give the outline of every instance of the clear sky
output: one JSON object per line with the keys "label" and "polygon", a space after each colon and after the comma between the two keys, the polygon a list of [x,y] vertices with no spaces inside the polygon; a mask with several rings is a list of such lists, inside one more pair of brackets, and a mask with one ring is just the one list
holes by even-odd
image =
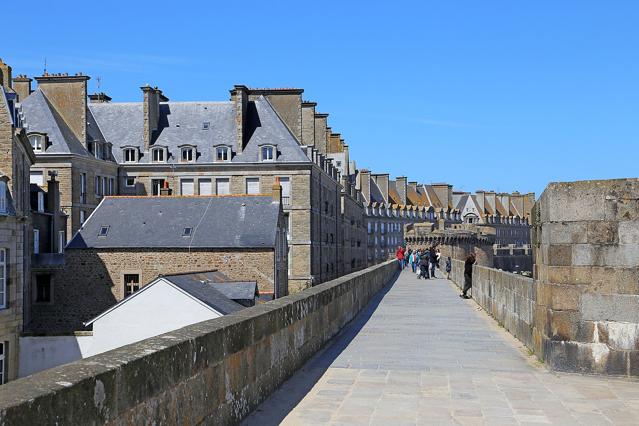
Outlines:
{"label": "clear sky", "polygon": [[48,71],[91,74],[90,91],[95,90],[99,75],[102,89],[117,101],[141,101],[141,84],[158,85],[171,100],[226,100],[233,83],[257,87],[304,87],[304,98],[318,102],[318,111],[330,113],[329,124],[345,138],[359,167],[427,183],[445,181],[462,190],[535,191],[538,196],[549,181],[638,176],[639,164],[639,1],[540,0],[525,2],[508,0],[347,2],[317,1],[181,1],[177,2],[91,1],[55,3],[39,0],[26,7],[16,0],[5,4],[5,26],[15,20],[15,27],[3,31],[0,56],[14,68],[14,74],[41,75],[46,56]]}

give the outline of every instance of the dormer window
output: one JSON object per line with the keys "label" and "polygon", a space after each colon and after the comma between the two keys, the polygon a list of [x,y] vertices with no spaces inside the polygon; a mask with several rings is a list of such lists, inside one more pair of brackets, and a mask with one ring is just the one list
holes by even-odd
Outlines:
{"label": "dormer window", "polygon": [[215,158],[217,162],[225,162],[230,160],[230,151],[229,147],[225,146],[220,146],[215,149],[215,153],[216,157]]}
{"label": "dormer window", "polygon": [[136,148],[124,148],[123,152],[124,154],[124,162],[127,163],[136,163],[138,160],[138,153]]}
{"label": "dormer window", "polygon": [[155,162],[161,163],[166,162],[166,152],[165,148],[162,147],[152,148],[152,161]]}
{"label": "dormer window", "polygon": [[260,160],[263,161],[274,161],[275,159],[276,151],[275,146],[271,145],[263,145],[260,150],[261,157]]}
{"label": "dormer window", "polygon": [[35,135],[30,135],[28,138],[32,147],[34,152],[37,153],[44,152],[46,147],[45,144],[45,138],[43,135],[39,135],[33,134]]}
{"label": "dormer window", "polygon": [[191,146],[183,146],[185,147],[181,147],[181,162],[185,163],[189,163],[194,161],[195,156],[195,148]]}

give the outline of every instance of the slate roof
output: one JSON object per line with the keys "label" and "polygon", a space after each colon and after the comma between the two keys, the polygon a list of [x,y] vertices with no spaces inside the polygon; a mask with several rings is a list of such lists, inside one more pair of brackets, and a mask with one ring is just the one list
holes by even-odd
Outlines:
{"label": "slate roof", "polygon": [[[152,197],[105,197],[69,243],[66,249],[99,248],[244,248],[275,247],[280,205],[272,202],[271,196],[252,195],[248,196]],[[103,237],[97,236],[103,226],[109,226],[107,235]],[[182,236],[186,227],[192,227],[192,235],[188,237]]]}
{"label": "slate roof", "polygon": [[385,203],[385,201],[381,191],[375,180],[371,177],[370,180],[370,198],[372,198],[368,201],[371,203],[375,202],[380,203]]}
{"label": "slate roof", "polygon": [[[25,119],[25,124],[27,132],[38,132],[47,134],[49,141],[49,145],[44,153],[37,155],[56,154],[75,154],[91,156],[74,134],[46,97],[42,91],[38,88],[21,103]],[[99,138],[99,130],[91,131],[90,135]],[[87,118],[90,123],[92,118]]]}
{"label": "slate roof", "polygon": [[199,284],[206,282],[229,299],[234,300],[247,300],[254,299],[259,293],[256,281],[230,281],[226,275],[218,271],[207,271],[205,272],[197,272],[185,274],[165,275],[164,278],[177,285],[184,283],[190,282],[194,284]]}
{"label": "slate roof", "polygon": [[400,196],[397,190],[396,181],[389,181],[389,202],[393,204],[403,204],[401,200]]}
{"label": "slate roof", "polygon": [[229,298],[217,288],[216,284],[198,280],[188,274],[176,275],[161,277],[176,286],[190,295],[204,303],[213,309],[224,315],[244,309],[243,306]]}
{"label": "slate roof", "polygon": [[[180,159],[180,146],[187,144],[196,146],[197,156],[195,163],[214,163],[214,146],[219,145],[229,145],[235,155],[236,134],[235,119],[236,105],[230,101],[224,102],[165,102],[160,104],[160,117],[157,131],[154,136],[152,146],[163,146],[168,148],[169,154],[168,163],[177,163]],[[249,102],[247,110],[247,133],[249,137],[242,153],[232,156],[231,163],[258,162],[260,145],[267,143],[277,145],[278,154],[276,162],[310,162],[298,142],[277,114],[268,100],[261,96],[254,101]],[[139,163],[150,163],[150,156],[144,151],[143,130],[143,102],[136,103],[99,103],[89,104],[89,108],[108,142],[112,143],[115,160],[119,163],[123,162],[123,147],[127,146],[138,147],[140,154]],[[209,123],[209,128],[204,130],[204,123]]]}

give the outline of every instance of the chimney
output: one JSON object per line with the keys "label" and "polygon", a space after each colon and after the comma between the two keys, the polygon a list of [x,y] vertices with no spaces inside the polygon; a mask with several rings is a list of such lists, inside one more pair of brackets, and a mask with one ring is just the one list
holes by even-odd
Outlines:
{"label": "chimney", "polygon": [[40,89],[58,112],[74,134],[86,149],[87,145],[87,81],[91,78],[80,73],[72,76],[66,74],[47,74],[35,78]]}
{"label": "chimney", "polygon": [[236,109],[235,114],[236,136],[236,153],[239,154],[243,152],[244,145],[248,134],[247,124],[249,93],[249,89],[243,85],[235,85],[231,91],[231,99],[235,104]]}
{"label": "chimney", "polygon": [[0,85],[1,85],[8,89],[12,88],[12,69],[9,65],[4,63],[0,57]]}
{"label": "chimney", "polygon": [[33,80],[25,75],[17,75],[19,76],[13,79],[13,87],[14,91],[18,94],[18,98],[20,102],[24,101],[32,92],[32,88],[31,84]]}
{"label": "chimney", "polygon": [[518,192],[513,192],[511,196],[511,200],[516,209],[516,212],[512,212],[517,215],[521,218],[525,218],[524,201],[524,195],[523,195]]}
{"label": "chimney", "polygon": [[407,204],[407,177],[403,176],[396,178],[396,188],[399,195],[402,206]]}
{"label": "chimney", "polygon": [[157,87],[152,87],[147,84],[146,86],[142,86],[141,89],[143,92],[143,103],[144,125],[143,130],[144,146],[145,150],[149,149],[154,137],[154,133],[158,130],[159,119],[160,115],[160,102],[166,102],[168,100]]}
{"label": "chimney", "polygon": [[506,193],[500,193],[502,194],[498,194],[498,196],[506,212],[507,217],[512,215],[510,204],[510,194]]}
{"label": "chimney", "polygon": [[494,191],[487,191],[484,193],[485,201],[485,206],[486,204],[490,206],[493,212],[493,214],[498,215],[499,213],[496,208],[496,195]]}
{"label": "chimney", "polygon": [[452,204],[452,185],[445,183],[435,183],[431,185],[437,196],[441,202],[446,211]]}
{"label": "chimney", "polygon": [[343,167],[344,172],[347,176],[351,174],[350,164],[349,151],[349,147],[347,144],[343,144],[343,150],[344,154]]}
{"label": "chimney", "polygon": [[417,182],[408,182],[407,185],[407,187],[412,189],[415,192],[417,192]]}
{"label": "chimney", "polygon": [[383,199],[385,203],[389,204],[389,174],[372,174],[373,177],[382,194]]}
{"label": "chimney", "polygon": [[315,119],[315,146],[320,153],[326,154],[327,150],[327,122],[328,114],[315,113]]}
{"label": "chimney", "polygon": [[370,203],[370,179],[371,175],[369,170],[364,169],[360,170],[358,175],[359,183],[359,188],[364,199],[364,203]]}
{"label": "chimney", "polygon": [[100,93],[96,93],[89,95],[90,104],[91,103],[108,103],[113,99],[106,94],[107,93],[101,92]]}
{"label": "chimney", "polygon": [[170,196],[172,192],[170,188],[169,187],[168,181],[165,180],[163,186],[160,190],[160,196]]}
{"label": "chimney", "polygon": [[477,190],[476,193],[476,199],[480,209],[480,214],[484,219],[487,215],[485,208],[485,201],[486,203],[485,196],[485,192],[482,190]]}
{"label": "chimney", "polygon": [[302,139],[301,141],[302,145],[311,146],[315,145],[315,108],[317,104],[315,102],[311,102],[303,101],[301,105],[302,109]]}
{"label": "chimney", "polygon": [[282,204],[282,188],[278,177],[277,176],[272,187],[272,197],[273,203],[277,203]]}

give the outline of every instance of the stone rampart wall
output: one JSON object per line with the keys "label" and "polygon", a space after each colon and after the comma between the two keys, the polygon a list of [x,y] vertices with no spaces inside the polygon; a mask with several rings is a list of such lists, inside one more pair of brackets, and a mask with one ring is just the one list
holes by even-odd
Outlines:
{"label": "stone rampart wall", "polygon": [[236,424],[298,369],[363,308],[377,292],[397,275],[397,261],[390,261],[325,283],[296,294],[253,307],[230,315],[190,326],[92,357],[49,370],[3,385],[0,394],[0,425],[27,424],[31,425],[72,424],[90,425],[107,423],[122,424]]}
{"label": "stone rampart wall", "polygon": [[[474,300],[512,334],[530,348],[534,348],[533,335],[534,316],[536,303],[535,285],[533,279],[487,267],[475,265],[473,271],[473,279],[472,296]],[[464,282],[464,262],[459,260],[452,260],[451,280],[462,289]]]}

